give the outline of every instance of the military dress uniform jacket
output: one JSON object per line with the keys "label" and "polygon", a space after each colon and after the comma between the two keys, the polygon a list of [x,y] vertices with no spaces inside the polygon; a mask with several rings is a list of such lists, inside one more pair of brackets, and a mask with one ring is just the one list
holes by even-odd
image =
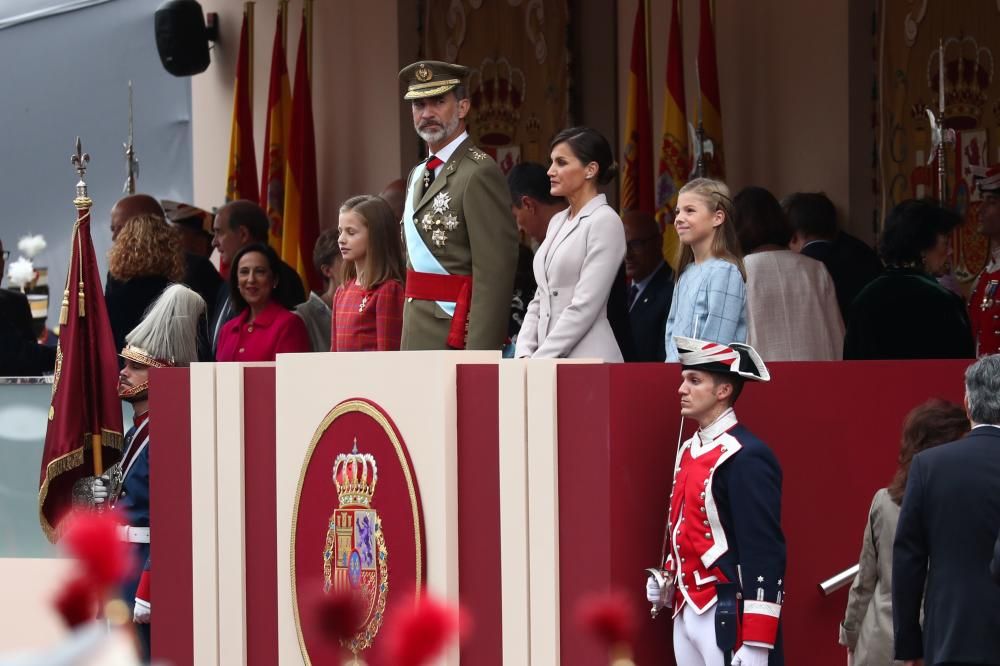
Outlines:
{"label": "military dress uniform jacket", "polygon": [[[425,192],[423,186],[424,163],[417,165],[408,178],[406,211],[412,210],[412,220],[423,243],[444,270],[453,275],[471,276],[472,281],[465,349],[501,349],[507,333],[518,254],[518,235],[512,212],[508,186],[498,165],[468,138],[456,148]],[[405,350],[446,349],[453,317],[433,300],[414,297],[408,282],[404,308],[401,348]],[[407,266],[410,271],[422,271],[413,261],[414,248],[407,247]]]}
{"label": "military dress uniform jacket", "polygon": [[730,409],[712,424],[683,443],[676,458],[668,528],[670,551],[663,568],[674,575],[675,586],[673,603],[674,617],[689,603],[699,615],[717,603],[716,583],[733,582],[738,584],[741,618],[737,641],[770,648],[769,665],[784,664],[779,629],[786,556],[785,542],[780,523],[782,472],[775,456],[767,446],[737,422],[735,413]]}
{"label": "military dress uniform jacket", "polygon": [[977,356],[984,356],[1000,352],[1000,264],[986,268],[978,277],[969,301],[969,314],[976,345]]}

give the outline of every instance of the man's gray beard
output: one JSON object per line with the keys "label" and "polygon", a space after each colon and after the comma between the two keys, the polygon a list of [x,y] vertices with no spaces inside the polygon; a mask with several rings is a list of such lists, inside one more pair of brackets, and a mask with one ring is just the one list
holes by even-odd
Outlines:
{"label": "man's gray beard", "polygon": [[437,143],[452,135],[457,129],[461,120],[456,116],[450,123],[445,124],[441,130],[425,129],[417,129],[418,136],[427,143]]}

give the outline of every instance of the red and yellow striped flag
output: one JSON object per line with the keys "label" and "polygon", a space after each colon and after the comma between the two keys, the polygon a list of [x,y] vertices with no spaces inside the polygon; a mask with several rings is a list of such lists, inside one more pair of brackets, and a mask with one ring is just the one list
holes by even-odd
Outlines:
{"label": "red and yellow striped flag", "polygon": [[706,155],[705,159],[708,176],[719,179],[724,179],[723,129],[721,115],[721,104],[717,66],[713,20],[714,16],[711,0],[700,0],[700,32],[697,65],[700,93],[701,118],[706,140],[711,140],[713,152],[710,158]]}
{"label": "red and yellow striped flag", "polygon": [[242,199],[258,202],[259,196],[253,130],[252,100],[250,90],[252,78],[252,54],[249,41],[251,25],[245,8],[238,51],[237,70],[234,88],[234,96],[230,150],[226,191],[226,202]]}
{"label": "red and yellow striped flag", "polygon": [[279,3],[272,56],[268,98],[268,110],[265,134],[265,153],[263,161],[260,195],[260,205],[266,212],[270,221],[269,242],[287,264],[295,265],[297,256],[286,257],[282,253],[282,238],[285,191],[285,176],[291,105],[291,94],[286,62],[284,38],[284,3]]}
{"label": "red and yellow striped flag", "polygon": [[671,0],[671,15],[667,46],[666,78],[660,151],[657,175],[656,218],[663,232],[663,253],[669,264],[676,269],[678,257],[678,238],[672,224],[673,214],[679,189],[687,180],[691,171],[691,159],[688,141],[681,32],[680,0]]}
{"label": "red and yellow striped flag", "polygon": [[308,23],[304,12],[297,54],[294,87],[292,98],[292,109],[288,156],[285,179],[284,220],[281,254],[284,260],[296,269],[304,284],[318,293],[322,291],[322,279],[311,259],[319,228],[318,201],[314,130],[308,67]]}
{"label": "red and yellow striped flag", "polygon": [[630,67],[621,186],[621,211],[640,210],[653,214],[654,210],[654,194],[652,156],[652,133],[647,81],[647,69],[645,0],[639,0],[634,26]]}

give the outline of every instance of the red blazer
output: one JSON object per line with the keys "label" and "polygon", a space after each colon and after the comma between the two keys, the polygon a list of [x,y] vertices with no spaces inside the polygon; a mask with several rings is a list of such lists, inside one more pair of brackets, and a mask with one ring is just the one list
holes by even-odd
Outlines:
{"label": "red blazer", "polygon": [[256,361],[274,361],[277,353],[291,353],[308,352],[312,350],[307,330],[302,320],[273,299],[252,323],[248,323],[250,312],[248,308],[239,316],[221,326],[216,356],[216,361],[222,362],[233,361],[247,362]]}

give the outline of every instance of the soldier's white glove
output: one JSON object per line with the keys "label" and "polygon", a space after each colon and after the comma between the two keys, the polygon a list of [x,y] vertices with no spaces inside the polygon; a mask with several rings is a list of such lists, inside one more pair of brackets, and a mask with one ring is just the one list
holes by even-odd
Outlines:
{"label": "soldier's white glove", "polygon": [[148,602],[136,597],[135,602],[133,619],[134,623],[141,624],[149,624],[151,617],[151,604]]}
{"label": "soldier's white glove", "polygon": [[103,506],[108,498],[108,480],[103,477],[84,477],[75,482],[72,488],[72,501],[75,506],[80,506],[88,508],[94,508]]}
{"label": "soldier's white glove", "polygon": [[657,608],[663,608],[665,604],[663,598],[663,591],[657,581],[653,576],[649,576],[647,580],[646,592],[647,600],[652,605]]}
{"label": "soldier's white glove", "polygon": [[744,644],[735,654],[731,663],[734,666],[767,666],[769,657],[770,649],[762,647]]}

